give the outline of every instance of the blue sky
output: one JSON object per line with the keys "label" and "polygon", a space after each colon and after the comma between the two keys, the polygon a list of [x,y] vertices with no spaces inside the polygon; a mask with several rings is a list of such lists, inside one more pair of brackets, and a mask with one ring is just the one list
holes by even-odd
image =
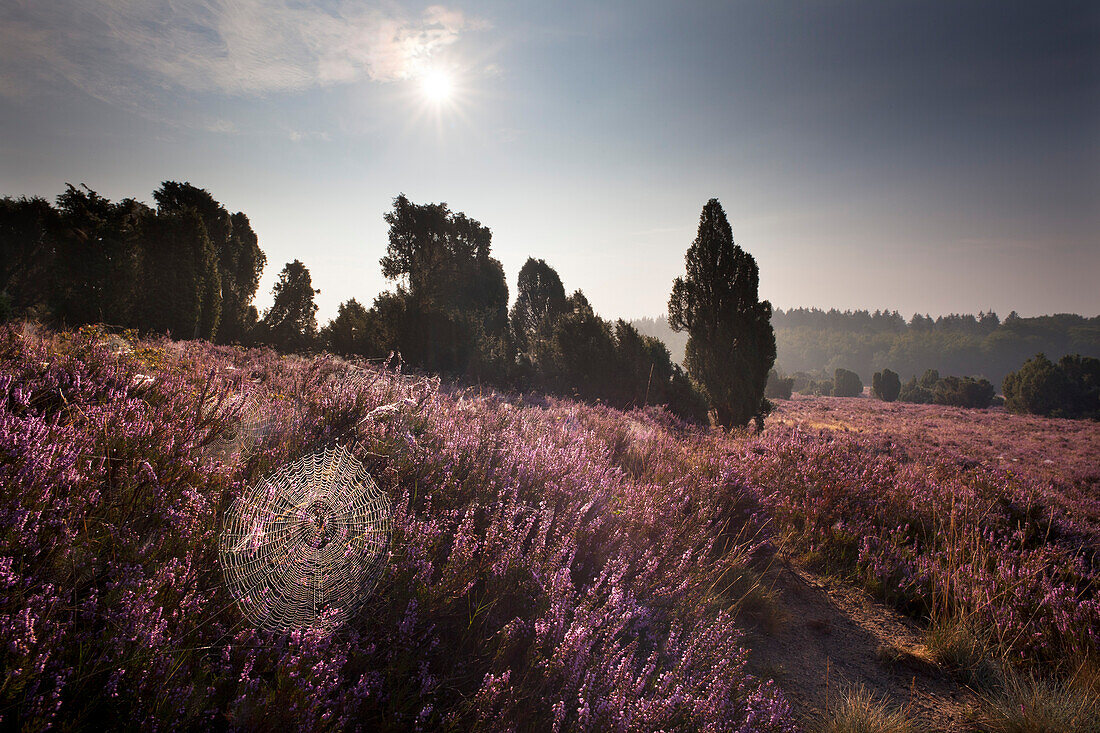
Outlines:
{"label": "blue sky", "polygon": [[[490,226],[511,287],[528,255],[546,259],[607,318],[661,314],[707,198],[722,201],[738,241],[761,265],[761,293],[779,307],[896,308],[902,312],[1100,313],[1100,7],[1090,3],[910,2],[547,3],[531,2],[416,4],[273,0],[52,0],[48,3],[3,0],[0,11],[0,195],[58,195],[66,182],[85,183],[107,197],[150,199],[162,180],[187,180],[250,217],[269,260],[257,301],[262,310],[281,264],[298,257],[312,270],[322,321],[350,296],[368,304],[386,286],[377,263],[386,248],[385,212],[400,191],[416,202],[443,201]],[[444,102],[427,98],[422,85],[430,73],[448,76],[453,90]]]}

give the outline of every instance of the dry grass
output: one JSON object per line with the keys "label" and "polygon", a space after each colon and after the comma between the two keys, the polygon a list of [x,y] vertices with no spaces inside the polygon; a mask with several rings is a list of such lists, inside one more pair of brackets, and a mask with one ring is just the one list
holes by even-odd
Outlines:
{"label": "dry grass", "polygon": [[978,729],[987,733],[1100,733],[1100,693],[1095,684],[1095,677],[1088,680],[1076,679],[1064,684],[1050,679],[1041,679],[1005,673],[999,692],[987,697],[975,715],[974,722]]}
{"label": "dry grass", "polygon": [[949,669],[965,682],[986,688],[995,686],[997,679],[997,666],[994,661],[993,646],[988,638],[976,630],[976,626],[962,616],[936,616],[925,632],[924,644],[931,659]]}
{"label": "dry grass", "polygon": [[907,710],[896,708],[892,709],[861,687],[856,687],[843,694],[839,700],[830,703],[818,725],[813,728],[818,733],[918,733],[926,728],[914,721]]}

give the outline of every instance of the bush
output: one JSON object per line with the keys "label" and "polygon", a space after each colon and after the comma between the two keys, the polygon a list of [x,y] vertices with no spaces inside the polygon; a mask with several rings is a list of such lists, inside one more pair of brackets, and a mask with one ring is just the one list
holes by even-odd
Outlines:
{"label": "bush", "polygon": [[986,379],[982,378],[948,376],[941,378],[937,370],[929,370],[918,380],[915,376],[901,388],[898,398],[900,401],[919,404],[933,404],[971,408],[987,408],[993,403],[995,396],[994,386]]}
{"label": "bush", "polygon": [[1003,390],[1007,409],[1012,412],[1027,413],[1056,417],[1100,419],[1100,359],[1077,355],[1065,356],[1055,365],[1041,353],[1029,360],[1017,371],[1005,376]]}
{"label": "bush", "polygon": [[791,397],[794,381],[794,377],[780,377],[776,370],[772,369],[769,373],[765,391],[765,397],[769,398],[789,400]]}
{"label": "bush", "polygon": [[931,389],[923,386],[915,376],[901,388],[898,399],[903,402],[919,404],[931,404],[933,401],[933,394]]}
{"label": "bush", "polygon": [[937,404],[970,408],[986,408],[990,406],[993,400],[995,393],[993,385],[986,379],[963,378],[948,376],[940,380],[932,391],[933,402]]}
{"label": "bush", "polygon": [[834,373],[833,388],[833,396],[844,397],[852,397],[861,396],[863,389],[863,385],[858,375],[854,372],[841,368],[837,368]]}
{"label": "bush", "polygon": [[887,402],[892,402],[898,399],[901,388],[901,383],[898,374],[889,369],[885,369],[881,372],[877,372],[873,375],[872,390],[876,397]]}
{"label": "bush", "polygon": [[833,382],[829,379],[815,379],[810,375],[800,372],[793,377],[792,390],[804,395],[831,396],[833,388]]}

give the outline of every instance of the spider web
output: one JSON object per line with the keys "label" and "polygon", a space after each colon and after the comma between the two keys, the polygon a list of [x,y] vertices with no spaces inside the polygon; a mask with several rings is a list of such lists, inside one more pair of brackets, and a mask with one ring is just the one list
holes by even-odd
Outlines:
{"label": "spider web", "polygon": [[243,458],[251,454],[265,443],[275,432],[276,427],[274,412],[255,391],[243,391],[233,396],[228,404],[237,411],[237,418],[227,423],[218,439],[212,447],[224,457],[237,453]]}
{"label": "spider web", "polygon": [[357,459],[341,445],[305,457],[292,464],[285,465],[237,498],[227,510],[218,548],[228,587],[243,614],[258,627],[276,632],[309,629],[330,633],[347,622],[362,606],[369,597],[383,569],[390,531],[389,501]]}

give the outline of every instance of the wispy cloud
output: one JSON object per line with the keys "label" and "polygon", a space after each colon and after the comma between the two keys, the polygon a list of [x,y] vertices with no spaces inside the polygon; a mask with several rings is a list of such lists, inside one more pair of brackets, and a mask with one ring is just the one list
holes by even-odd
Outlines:
{"label": "wispy cloud", "polygon": [[288,92],[367,79],[379,82],[391,82],[417,76],[440,50],[455,43],[463,32],[482,26],[458,11],[435,5],[414,16],[389,6],[369,6],[348,0],[316,5],[290,0],[17,0],[0,5],[0,94],[14,94],[59,78],[102,100],[133,107],[167,95],[184,93],[244,96]]}

